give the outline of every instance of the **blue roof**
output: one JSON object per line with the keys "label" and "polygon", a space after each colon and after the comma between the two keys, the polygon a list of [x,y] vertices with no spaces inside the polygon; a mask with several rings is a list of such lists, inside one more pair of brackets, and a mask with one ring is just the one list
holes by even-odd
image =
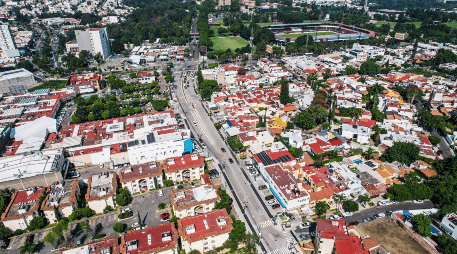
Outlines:
{"label": "blue roof", "polygon": [[409,216],[412,214],[408,211],[404,211],[403,214],[405,216]]}
{"label": "blue roof", "polygon": [[228,127],[233,127],[233,124],[229,121],[231,120],[226,120],[226,123],[230,126]]}

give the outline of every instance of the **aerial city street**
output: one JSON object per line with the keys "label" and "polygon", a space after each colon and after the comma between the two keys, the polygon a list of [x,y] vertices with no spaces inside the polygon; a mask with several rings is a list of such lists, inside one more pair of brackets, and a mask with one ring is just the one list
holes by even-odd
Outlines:
{"label": "aerial city street", "polygon": [[53,2],[27,1],[4,2],[0,7],[0,248],[2,253],[117,254],[196,254],[211,253],[306,254],[354,254],[457,253],[457,45],[457,5],[455,1],[404,1],[382,0],[349,1],[235,0],[196,1],[162,0],[79,1],[58,0]]}

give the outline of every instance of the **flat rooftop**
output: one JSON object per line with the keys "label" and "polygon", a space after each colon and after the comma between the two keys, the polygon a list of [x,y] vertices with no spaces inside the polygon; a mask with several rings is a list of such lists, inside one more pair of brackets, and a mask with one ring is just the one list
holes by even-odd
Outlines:
{"label": "flat rooftop", "polygon": [[71,205],[71,200],[75,201],[75,194],[76,188],[75,183],[77,186],[79,179],[71,179],[59,181],[55,183],[50,186],[48,191],[48,195],[45,201],[41,207],[57,207],[60,205]]}
{"label": "flat rooftop", "polygon": [[111,172],[104,172],[94,175],[92,175],[90,179],[91,180],[90,185],[90,190],[88,193],[89,199],[100,197],[101,197],[117,190],[114,190],[113,186],[115,186],[116,177],[115,173]]}
{"label": "flat rooftop", "polygon": [[217,194],[217,190],[211,185],[202,185],[196,188],[188,189],[178,190],[173,193],[172,197],[174,202],[178,208],[185,206],[186,207],[196,205],[201,202],[203,202],[214,199],[220,199]]}

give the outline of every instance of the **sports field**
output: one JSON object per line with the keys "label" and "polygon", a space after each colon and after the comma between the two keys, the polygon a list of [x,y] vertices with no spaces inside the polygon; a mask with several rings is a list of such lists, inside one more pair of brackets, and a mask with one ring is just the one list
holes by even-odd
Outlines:
{"label": "sports field", "polygon": [[211,39],[214,45],[213,48],[216,51],[224,51],[228,49],[229,48],[233,51],[237,48],[241,48],[249,44],[248,42],[243,39],[239,37],[215,37]]}
{"label": "sports field", "polygon": [[[280,34],[280,36],[288,38],[297,38],[304,35],[308,35],[315,36],[316,34],[316,33],[303,33],[299,34]],[[332,32],[317,32],[317,37],[318,36],[331,35],[336,35],[336,33]]]}

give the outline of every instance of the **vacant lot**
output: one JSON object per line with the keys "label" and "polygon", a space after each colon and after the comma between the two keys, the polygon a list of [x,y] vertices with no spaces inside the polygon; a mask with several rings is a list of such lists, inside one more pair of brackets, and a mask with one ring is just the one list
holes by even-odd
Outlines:
{"label": "vacant lot", "polygon": [[213,47],[215,51],[225,51],[230,48],[233,52],[236,48],[241,48],[249,44],[248,42],[243,39],[239,37],[216,37],[211,39],[213,42],[214,46]]}
{"label": "vacant lot", "polygon": [[392,254],[406,254],[404,253],[426,254],[428,253],[422,246],[409,236],[407,232],[398,226],[395,222],[388,218],[377,220],[357,227],[357,230],[364,235],[368,235],[376,239],[380,243],[384,245]]}
{"label": "vacant lot", "polygon": [[[282,34],[281,36],[288,38],[297,38],[304,35],[316,36],[316,33],[303,33],[299,34]],[[335,35],[337,33],[331,32],[317,32],[317,36],[331,35]]]}

